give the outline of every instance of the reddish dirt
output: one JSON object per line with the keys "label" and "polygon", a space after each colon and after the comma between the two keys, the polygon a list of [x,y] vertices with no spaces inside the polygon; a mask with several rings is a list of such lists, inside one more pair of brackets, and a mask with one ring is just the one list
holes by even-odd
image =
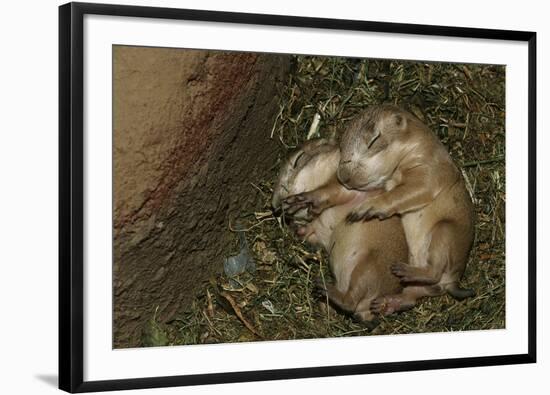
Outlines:
{"label": "reddish dirt", "polygon": [[275,97],[277,86],[284,79],[289,68],[289,56],[173,49],[117,46],[113,48],[114,64],[114,151],[114,347],[134,347],[140,344],[141,328],[158,307],[157,317],[164,322],[189,305],[201,283],[222,267],[223,257],[232,238],[227,227],[229,219],[254,207],[258,202],[257,192],[249,183],[263,176],[275,162],[277,145],[268,138],[278,109]]}

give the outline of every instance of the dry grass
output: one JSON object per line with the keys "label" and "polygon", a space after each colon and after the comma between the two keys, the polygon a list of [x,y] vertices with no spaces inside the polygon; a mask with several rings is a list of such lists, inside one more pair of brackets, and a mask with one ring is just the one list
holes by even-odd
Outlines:
{"label": "dry grass", "polygon": [[[428,124],[446,146],[454,159],[462,168],[475,204],[477,216],[475,245],[462,284],[476,290],[476,297],[460,302],[446,296],[425,299],[413,310],[381,319],[379,325],[373,329],[333,310],[314,297],[312,279],[319,275],[330,278],[326,256],[299,241],[270,214],[271,191],[280,163],[274,163],[272,178],[258,181],[250,187],[263,191],[264,204],[261,209],[244,215],[240,220],[248,227],[246,235],[257,265],[257,273],[242,275],[232,283],[222,275],[206,284],[190,310],[163,327],[171,344],[188,344],[349,336],[491,329],[505,327],[505,255],[504,248],[505,226],[505,107],[505,71],[504,66],[447,64],[398,61],[297,56],[288,82],[280,94],[280,111],[271,131],[274,142],[281,145],[281,159],[292,149],[305,140],[316,113],[320,116],[318,135],[323,136],[338,136],[349,119],[369,105],[390,102],[403,106]],[[227,256],[238,252],[237,236],[234,248]]]}

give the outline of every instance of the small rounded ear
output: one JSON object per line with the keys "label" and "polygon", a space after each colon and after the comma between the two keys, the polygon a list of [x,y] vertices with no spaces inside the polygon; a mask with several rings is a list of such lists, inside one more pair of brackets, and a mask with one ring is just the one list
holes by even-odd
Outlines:
{"label": "small rounded ear", "polygon": [[407,127],[407,121],[405,117],[403,115],[399,114],[395,114],[394,117],[394,122],[397,127],[402,130],[406,129]]}

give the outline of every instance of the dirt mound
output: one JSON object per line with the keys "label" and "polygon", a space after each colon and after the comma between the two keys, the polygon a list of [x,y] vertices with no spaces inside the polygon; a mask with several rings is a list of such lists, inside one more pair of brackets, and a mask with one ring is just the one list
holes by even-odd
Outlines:
{"label": "dirt mound", "polygon": [[143,325],[157,310],[156,317],[162,321],[168,320],[187,307],[204,281],[221,267],[223,254],[229,242],[228,219],[257,205],[259,192],[251,186],[251,181],[261,178],[276,161],[277,144],[268,141],[277,111],[277,84],[283,81],[289,69],[290,57],[257,54],[139,47],[115,46],[113,50],[114,65],[113,80],[114,129],[113,142],[114,182],[114,347],[138,346]]}

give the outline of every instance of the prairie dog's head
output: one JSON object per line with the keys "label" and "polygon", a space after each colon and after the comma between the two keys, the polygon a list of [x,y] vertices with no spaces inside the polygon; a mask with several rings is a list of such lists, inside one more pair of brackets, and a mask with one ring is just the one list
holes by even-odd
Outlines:
{"label": "prairie dog's head", "polygon": [[280,208],[282,201],[287,197],[296,194],[313,190],[325,184],[336,172],[340,158],[340,153],[337,145],[331,143],[324,139],[315,139],[306,142],[289,156],[282,164],[278,179],[273,190],[272,205],[274,209]]}
{"label": "prairie dog's head", "polygon": [[341,157],[337,173],[338,178],[343,185],[350,189],[364,190],[383,186],[384,182],[390,178],[398,163],[403,152],[403,141],[407,138],[409,124],[412,120],[412,116],[400,108],[390,105],[371,106],[351,122],[342,136],[340,144]]}

